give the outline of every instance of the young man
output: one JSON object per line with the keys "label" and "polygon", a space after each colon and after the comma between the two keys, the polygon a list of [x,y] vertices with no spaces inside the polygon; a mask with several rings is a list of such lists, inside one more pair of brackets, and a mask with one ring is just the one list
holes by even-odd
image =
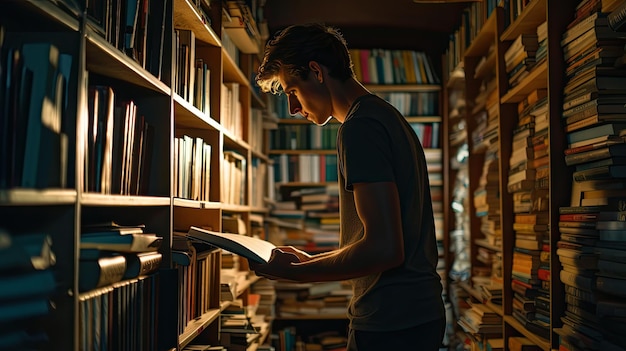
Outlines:
{"label": "young man", "polygon": [[335,29],[318,24],[290,26],[276,35],[266,46],[264,57],[256,78],[259,85],[266,92],[287,94],[290,113],[301,115],[321,127],[333,118],[341,123],[337,138],[341,226],[340,248],[323,254],[309,255],[292,247],[281,247],[275,250],[269,263],[250,265],[257,274],[274,279],[308,282],[339,280],[351,280],[354,294],[348,309],[350,324],[347,350],[438,350],[444,333],[445,319],[440,278],[436,271],[437,253],[431,196],[424,152],[416,135],[405,119],[394,107],[370,92],[355,79],[346,43],[342,35]]}

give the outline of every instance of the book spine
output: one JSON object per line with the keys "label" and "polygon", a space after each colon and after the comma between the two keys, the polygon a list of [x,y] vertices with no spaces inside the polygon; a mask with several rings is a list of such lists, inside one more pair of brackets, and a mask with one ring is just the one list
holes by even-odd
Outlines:
{"label": "book spine", "polygon": [[609,14],[607,16],[608,23],[611,28],[615,31],[621,32],[624,31],[626,23],[626,3],[624,3],[614,10]]}

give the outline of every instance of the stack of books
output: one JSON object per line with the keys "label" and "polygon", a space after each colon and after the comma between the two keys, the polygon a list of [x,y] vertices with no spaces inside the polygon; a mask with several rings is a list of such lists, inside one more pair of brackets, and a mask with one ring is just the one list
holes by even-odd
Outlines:
{"label": "stack of books", "polygon": [[535,65],[535,56],[539,47],[539,43],[537,33],[525,33],[519,35],[511,44],[504,54],[505,66],[510,88],[516,85],[526,76],[527,76]]}
{"label": "stack of books", "polygon": [[513,131],[512,152],[509,161],[509,172],[507,190],[512,195],[514,216],[513,229],[515,235],[512,274],[512,288],[514,292],[513,307],[513,316],[530,331],[548,340],[550,334],[549,283],[550,279],[549,258],[550,248],[548,234],[550,222],[548,212],[549,158],[548,149],[549,149],[547,88],[536,88],[518,103],[518,123]]}
{"label": "stack of books", "polygon": [[626,158],[622,156],[626,150],[624,139],[626,132],[626,68],[619,65],[619,58],[624,55],[625,35],[612,30],[607,19],[608,14],[600,11],[604,3],[596,0],[585,0],[580,3],[575,18],[564,34],[561,42],[566,62],[566,84],[564,88],[563,123],[566,133],[565,163],[573,170],[571,206],[560,207],[559,236],[557,252],[561,265],[560,278],[564,285],[566,308],[562,327],[554,330],[560,337],[560,347],[570,349],[624,349],[626,342],[622,334],[626,327],[623,316],[626,305],[622,302],[626,285],[626,239],[623,234],[626,227],[626,217],[622,211],[626,210]]}
{"label": "stack of books", "polygon": [[41,233],[13,235],[0,229],[0,337],[3,349],[19,349],[42,348],[49,342],[49,337],[43,329],[38,326],[45,322],[52,323],[47,319],[53,308],[53,297],[56,293],[57,283],[53,269],[57,259],[52,249],[52,239],[49,235]]}
{"label": "stack of books", "polygon": [[[153,233],[145,233],[145,225],[123,225],[113,222],[105,222],[83,225],[80,240],[80,252],[78,282],[79,292],[79,314],[80,328],[86,332],[80,334],[80,345],[110,345],[114,348],[121,348],[131,339],[131,349],[151,349],[156,347],[157,321],[147,313],[141,314],[137,311],[148,311],[158,314],[158,300],[159,276],[158,272],[163,256],[159,251],[163,238]],[[110,311],[124,311],[116,317]]]}
{"label": "stack of books", "polygon": [[465,310],[457,322],[466,332],[474,334],[484,334],[491,337],[500,336],[502,335],[502,317],[483,304],[478,303],[471,305],[471,308]]}
{"label": "stack of books", "polygon": [[347,312],[347,305],[352,294],[350,289],[346,288],[342,282],[334,281],[332,282],[304,283],[278,282],[275,285],[277,301],[276,306],[276,312],[278,316],[285,317],[289,317],[307,315],[339,315],[344,316]]}

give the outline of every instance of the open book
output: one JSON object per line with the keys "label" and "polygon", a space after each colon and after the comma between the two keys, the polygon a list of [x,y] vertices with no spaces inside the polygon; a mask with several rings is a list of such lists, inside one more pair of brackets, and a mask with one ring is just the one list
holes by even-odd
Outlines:
{"label": "open book", "polygon": [[239,255],[253,261],[260,263],[266,263],[270,260],[273,249],[277,247],[268,241],[240,234],[220,233],[192,226],[188,232],[187,237],[193,240],[212,245]]}

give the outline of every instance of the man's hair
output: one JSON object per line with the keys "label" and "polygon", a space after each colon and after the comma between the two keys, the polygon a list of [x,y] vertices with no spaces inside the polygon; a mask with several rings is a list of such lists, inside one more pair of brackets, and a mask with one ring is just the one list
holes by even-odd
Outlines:
{"label": "man's hair", "polygon": [[334,78],[344,81],[353,76],[352,63],[345,40],[339,30],[319,23],[312,23],[300,25],[292,25],[279,32],[266,44],[263,61],[258,70],[256,81],[264,92],[278,93],[281,89],[277,74],[282,70],[291,76],[297,76],[304,80],[308,78],[310,61],[315,61],[329,69],[329,74]]}

